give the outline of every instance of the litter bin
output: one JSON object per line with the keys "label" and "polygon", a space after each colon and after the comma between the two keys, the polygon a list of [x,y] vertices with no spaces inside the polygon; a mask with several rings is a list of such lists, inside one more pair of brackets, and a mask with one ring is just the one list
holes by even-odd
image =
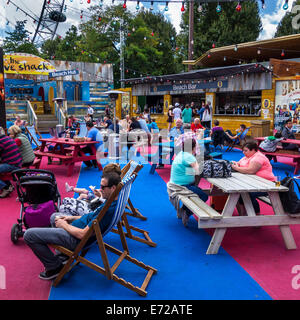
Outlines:
{"label": "litter bin", "polygon": [[64,130],[63,125],[59,124],[57,125],[56,126],[56,131],[57,137],[61,137],[61,135]]}
{"label": "litter bin", "polygon": [[251,123],[251,135],[253,138],[258,137],[265,137],[270,135],[270,120],[252,120]]}

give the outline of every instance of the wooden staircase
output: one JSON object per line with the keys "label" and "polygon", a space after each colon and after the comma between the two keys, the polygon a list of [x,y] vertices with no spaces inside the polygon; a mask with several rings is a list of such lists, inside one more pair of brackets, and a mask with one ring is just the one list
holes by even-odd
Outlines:
{"label": "wooden staircase", "polygon": [[49,129],[51,128],[55,128],[58,123],[59,123],[58,120],[55,115],[51,114],[37,114],[38,120],[38,131],[41,133],[49,133]]}

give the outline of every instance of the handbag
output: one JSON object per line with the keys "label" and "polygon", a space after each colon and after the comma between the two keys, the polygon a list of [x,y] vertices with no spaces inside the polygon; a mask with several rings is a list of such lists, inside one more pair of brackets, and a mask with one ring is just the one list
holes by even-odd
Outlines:
{"label": "handbag", "polygon": [[201,177],[206,178],[222,178],[231,177],[232,173],[232,169],[231,164],[228,160],[218,160],[213,159],[209,160],[205,160],[203,166],[203,170],[201,176]]}

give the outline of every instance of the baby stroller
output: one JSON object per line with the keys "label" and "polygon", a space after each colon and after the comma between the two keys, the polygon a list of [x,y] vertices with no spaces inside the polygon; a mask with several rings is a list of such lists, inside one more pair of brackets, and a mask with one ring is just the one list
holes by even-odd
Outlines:
{"label": "baby stroller", "polygon": [[[30,210],[34,211],[34,208],[44,209],[43,214],[46,210],[48,214],[55,212],[60,205],[61,197],[57,187],[56,179],[53,173],[49,171],[37,169],[20,169],[12,172],[13,179],[16,183],[16,187],[18,198],[21,203],[20,218],[16,220],[19,222],[14,224],[11,230],[11,240],[14,244],[17,243],[18,239],[24,235],[25,229],[27,229],[32,226],[48,226],[46,225],[38,225],[40,223],[49,222],[49,218],[41,215],[33,218],[37,220],[37,225],[35,225],[31,221],[31,226],[25,220],[25,216]],[[49,213],[49,205],[52,206]],[[39,214],[38,209],[35,213]]]}

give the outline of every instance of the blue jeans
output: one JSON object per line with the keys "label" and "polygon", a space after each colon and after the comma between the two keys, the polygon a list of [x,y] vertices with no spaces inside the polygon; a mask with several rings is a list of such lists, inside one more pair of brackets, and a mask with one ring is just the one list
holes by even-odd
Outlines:
{"label": "blue jeans", "polygon": [[[199,198],[205,202],[208,200],[208,196],[202,189],[197,186],[193,184],[189,185],[185,185],[184,187],[185,187],[196,194],[197,194]],[[183,209],[187,212],[185,213],[189,216],[193,215],[193,212],[185,206],[183,206]]]}
{"label": "blue jeans", "polygon": [[[20,168],[13,165],[7,164],[8,163],[3,163],[1,164],[0,165],[0,173],[5,173],[10,172],[15,170],[20,169]],[[5,181],[0,180],[0,190],[1,190],[8,185],[4,182]]]}
{"label": "blue jeans", "polygon": [[52,270],[58,268],[61,264],[61,260],[52,252],[48,246],[48,244],[53,244],[60,245],[70,250],[74,250],[80,241],[62,228],[31,228],[25,231],[24,240],[38,258],[43,264],[46,270]]}

